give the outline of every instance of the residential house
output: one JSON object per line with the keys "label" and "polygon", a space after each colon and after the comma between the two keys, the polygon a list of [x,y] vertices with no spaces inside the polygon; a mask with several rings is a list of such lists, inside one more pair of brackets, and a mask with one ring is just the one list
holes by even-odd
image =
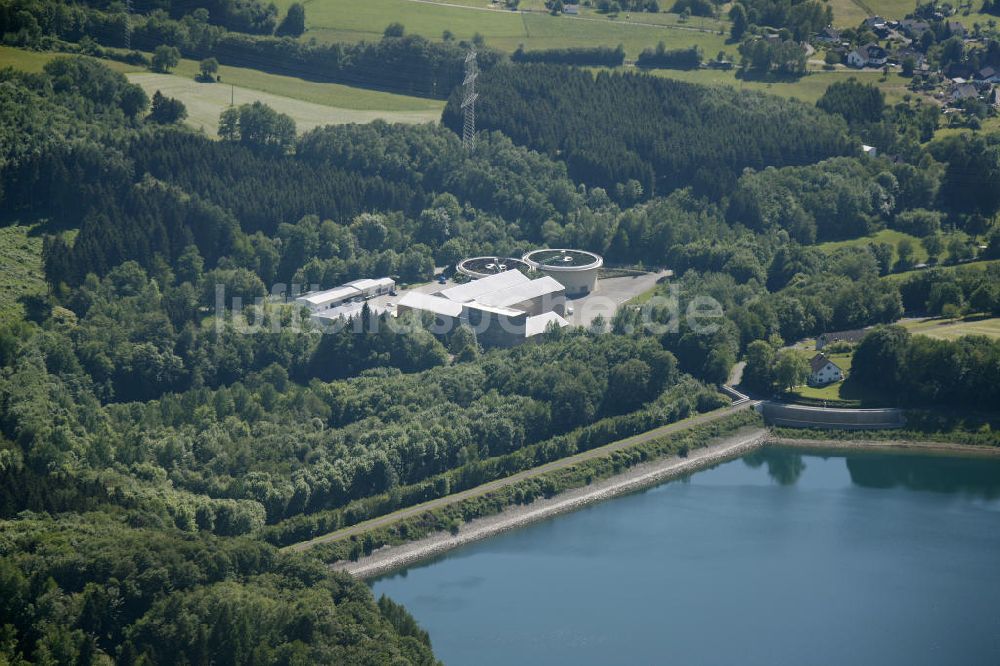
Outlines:
{"label": "residential house", "polygon": [[858,68],[871,67],[882,67],[888,60],[888,53],[877,44],[871,43],[860,47],[850,52],[847,57],[847,61],[850,66]]}
{"label": "residential house", "polygon": [[872,31],[881,38],[884,38],[888,36],[890,31],[890,27],[888,22],[885,18],[877,16],[866,18],[863,25]]}
{"label": "residential house", "polygon": [[946,23],[948,33],[952,36],[957,36],[965,39],[967,32],[965,26],[959,21],[951,20]]}
{"label": "residential house", "polygon": [[831,26],[826,26],[817,36],[817,41],[829,44],[839,44],[842,40],[840,32],[835,29]]}
{"label": "residential house", "polygon": [[952,102],[959,102],[966,99],[975,98],[979,97],[979,92],[975,85],[968,83],[964,83],[955,86],[952,90],[949,96]]}
{"label": "residential house", "polygon": [[901,65],[907,58],[912,58],[914,62],[914,70],[918,71],[925,62],[926,58],[924,54],[909,47],[905,47],[896,50],[891,56],[890,61],[894,64]]}
{"label": "residential house", "polygon": [[563,4],[562,14],[573,15],[579,15],[579,4]]}
{"label": "residential house", "polygon": [[844,376],[843,370],[837,365],[821,353],[817,353],[810,361],[810,375],[808,379],[809,386],[821,386],[843,380]]}
{"label": "residential house", "polygon": [[1000,82],[1000,71],[993,67],[989,66],[981,69],[976,73],[975,78],[979,81],[991,83],[995,84]]}
{"label": "residential house", "polygon": [[913,19],[905,19],[900,22],[900,30],[907,36],[914,40],[919,40],[925,32],[931,29],[930,24],[924,21]]}

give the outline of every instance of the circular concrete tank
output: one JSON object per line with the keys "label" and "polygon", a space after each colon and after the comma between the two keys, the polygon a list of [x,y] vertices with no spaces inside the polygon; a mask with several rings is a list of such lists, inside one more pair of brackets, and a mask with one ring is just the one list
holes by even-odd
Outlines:
{"label": "circular concrete tank", "polygon": [[484,256],[464,259],[456,265],[456,272],[475,279],[482,278],[509,270],[530,270],[530,266],[520,259],[509,257],[492,257]]}
{"label": "circular concrete tank", "polygon": [[566,296],[571,297],[584,295],[594,292],[598,286],[598,273],[603,264],[602,257],[592,252],[570,249],[542,249],[532,251],[524,255],[523,260],[535,270],[548,275],[560,282],[566,288]]}

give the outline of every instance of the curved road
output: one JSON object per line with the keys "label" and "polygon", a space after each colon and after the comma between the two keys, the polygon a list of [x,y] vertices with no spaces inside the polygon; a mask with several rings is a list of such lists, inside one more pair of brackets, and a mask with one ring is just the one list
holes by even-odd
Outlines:
{"label": "curved road", "polygon": [[717,420],[751,407],[754,403],[748,400],[740,404],[701,414],[599,447],[564,458],[465,490],[377,517],[312,539],[287,546],[281,550],[301,551],[319,544],[342,540],[369,530],[390,525],[404,519],[416,516],[422,513],[485,494],[519,482],[574,465],[587,460],[604,456],[663,436]]}

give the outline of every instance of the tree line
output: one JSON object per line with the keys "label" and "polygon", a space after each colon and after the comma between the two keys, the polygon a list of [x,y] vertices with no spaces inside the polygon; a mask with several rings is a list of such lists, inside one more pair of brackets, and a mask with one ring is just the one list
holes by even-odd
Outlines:
{"label": "tree line", "polygon": [[993,410],[1000,401],[1000,391],[995,380],[1000,369],[1000,342],[981,336],[964,336],[956,340],[942,340],[920,335],[912,335],[902,326],[887,326],[870,333],[859,344],[852,361],[852,380],[864,386],[879,390],[907,406],[948,406],[966,409]]}
{"label": "tree line", "polygon": [[[296,40],[289,36],[269,36],[274,24],[274,7],[254,2],[218,2],[238,10],[234,16],[249,18],[250,24],[234,19],[233,27],[227,29],[210,22],[210,16],[219,19],[224,15],[191,8],[181,1],[170,6],[170,13],[161,8],[132,16],[129,29],[126,14],[111,7],[66,4],[51,0],[6,0],[0,7],[0,34],[18,46],[46,49],[69,48],[85,39],[102,46],[124,48],[126,34],[130,35],[130,48],[152,51],[161,46],[176,47],[183,56],[197,59],[214,58],[222,64],[305,78],[310,80],[334,82],[432,98],[446,98],[464,79],[464,59],[468,46],[454,41],[432,41],[417,35],[388,36],[374,42],[318,44]],[[480,48],[479,66],[487,70],[502,58],[500,53]],[[192,12],[177,17],[175,12],[188,10]]]}
{"label": "tree line", "polygon": [[679,49],[666,50],[665,43],[661,41],[655,49],[649,48],[643,50],[636,61],[636,66],[642,68],[687,69],[696,69],[701,65],[703,57],[700,47],[695,46]]}
{"label": "tree line", "polygon": [[574,47],[558,49],[546,49],[525,51],[522,45],[511,55],[511,60],[515,62],[528,63],[553,63],[582,66],[597,66],[614,67],[621,66],[625,59],[624,47],[620,45],[613,49],[609,47]]}

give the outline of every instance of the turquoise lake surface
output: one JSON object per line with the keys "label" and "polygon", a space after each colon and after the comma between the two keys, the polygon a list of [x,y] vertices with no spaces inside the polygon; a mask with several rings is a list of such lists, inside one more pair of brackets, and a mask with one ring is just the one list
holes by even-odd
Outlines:
{"label": "turquoise lake surface", "polygon": [[846,455],[769,448],[679,480],[589,507],[452,551],[446,555],[373,582],[373,590],[404,604],[430,635],[436,655],[448,665],[611,664],[875,664],[1000,665],[1000,460],[862,453]]}

